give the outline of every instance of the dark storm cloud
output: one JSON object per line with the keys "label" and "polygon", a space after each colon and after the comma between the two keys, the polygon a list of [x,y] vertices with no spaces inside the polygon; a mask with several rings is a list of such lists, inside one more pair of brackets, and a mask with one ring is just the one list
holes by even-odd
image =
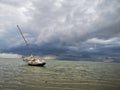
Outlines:
{"label": "dark storm cloud", "polygon": [[[21,38],[20,36],[19,38],[16,28],[16,24],[20,24],[22,26],[24,34],[28,41],[31,43],[41,47],[42,46],[47,48],[47,44],[49,47],[49,51],[53,52],[52,49],[56,48],[56,52],[60,50],[63,50],[62,54],[68,54],[72,52],[70,51],[80,52],[81,49],[83,49],[87,48],[91,50],[95,44],[106,46],[111,46],[112,44],[112,47],[120,44],[120,38],[119,40],[120,34],[120,1],[118,0],[25,0],[27,1],[20,0],[22,1],[14,0],[1,0],[0,3],[0,34],[0,41],[3,43],[0,43],[0,48],[3,48],[2,49],[10,43],[13,43],[9,46],[12,47],[17,47],[22,45],[23,47],[23,42]],[[5,39],[9,37],[9,40]],[[65,53],[63,53],[64,51],[65,49]]]}

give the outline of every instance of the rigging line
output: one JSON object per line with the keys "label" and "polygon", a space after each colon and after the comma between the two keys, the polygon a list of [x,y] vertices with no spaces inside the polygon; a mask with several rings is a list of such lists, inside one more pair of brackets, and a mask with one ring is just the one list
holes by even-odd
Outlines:
{"label": "rigging line", "polygon": [[20,28],[18,24],[17,27],[21,35],[24,40],[27,47],[30,54],[32,55],[32,52],[27,41],[24,36],[21,29]]}

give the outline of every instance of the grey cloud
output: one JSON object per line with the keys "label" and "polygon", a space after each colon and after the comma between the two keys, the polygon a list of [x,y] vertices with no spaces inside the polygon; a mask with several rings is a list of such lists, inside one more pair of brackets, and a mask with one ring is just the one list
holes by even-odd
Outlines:
{"label": "grey cloud", "polygon": [[[80,39],[81,38],[85,36],[86,38],[86,34],[93,32],[92,33],[99,31],[105,31],[109,32],[113,31],[113,29],[109,31],[110,30],[102,30],[103,28],[107,28],[111,27],[112,24],[117,23],[115,24],[119,23],[119,11],[118,13],[119,7],[119,3],[116,3],[116,1],[112,1],[112,3],[104,2],[106,1],[100,1],[102,2],[97,1],[93,3],[92,1],[85,1],[83,0],[83,2],[78,0],[74,1],[67,1],[67,0],[63,2],[61,7],[56,11],[52,10],[56,7],[54,5],[55,1],[53,0],[49,0],[48,2],[44,1],[44,5],[42,2],[43,5],[36,5],[39,4],[38,2],[34,4],[37,9],[35,12],[33,17],[35,21],[31,21],[36,25],[40,27],[38,29],[42,31],[40,35],[41,37],[41,34],[44,34],[44,36],[47,36],[48,34],[48,38],[46,37],[48,40],[53,37],[54,40],[54,37],[59,38],[58,36],[62,36],[66,37],[63,39],[67,39],[66,41],[70,39],[70,40],[76,38]],[[63,22],[58,21],[61,20],[61,16],[63,20]],[[102,7],[102,9],[99,8]],[[45,31],[44,29],[45,27]],[[57,33],[58,35],[56,35]]]}
{"label": "grey cloud", "polygon": [[25,5],[25,4],[30,2],[31,1],[33,0],[0,0],[0,4],[1,3],[5,5],[9,5],[15,7],[20,7]]}
{"label": "grey cloud", "polygon": [[[51,44],[51,49],[57,42],[57,46],[66,48],[67,49],[77,51],[84,47],[84,48],[89,47],[89,45],[85,45],[86,41],[91,40],[89,39],[96,38],[102,40],[108,40],[112,38],[119,38],[120,36],[120,7],[120,1],[118,0],[28,0],[24,2],[25,1],[9,0],[10,1],[5,0],[1,0],[0,3],[0,8],[2,8],[0,12],[2,15],[1,17],[0,15],[0,19],[3,18],[3,20],[0,20],[1,30],[2,34],[1,35],[1,42],[4,42],[4,44],[12,43],[15,48],[16,44],[13,43],[18,39],[20,40],[17,45],[23,45],[22,39],[19,38],[22,38],[18,36],[17,33],[15,26],[16,23],[21,25],[23,29],[23,32],[30,43],[33,43],[40,46],[41,45],[45,46],[43,45]],[[4,38],[11,38],[10,42]],[[14,38],[15,34],[16,34],[18,38]],[[8,32],[7,33],[6,35],[3,31],[4,31]],[[10,9],[5,9],[3,8],[7,8],[10,7]],[[112,44],[114,42],[112,42],[108,44]],[[14,32],[14,29],[16,33],[12,33]],[[1,6],[4,4],[4,7]],[[120,42],[119,39],[118,42]]]}

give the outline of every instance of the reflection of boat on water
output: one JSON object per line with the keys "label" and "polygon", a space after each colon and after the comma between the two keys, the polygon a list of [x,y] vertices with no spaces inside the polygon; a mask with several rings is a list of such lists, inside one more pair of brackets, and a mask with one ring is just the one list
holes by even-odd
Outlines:
{"label": "reflection of boat on water", "polygon": [[47,63],[43,60],[44,59],[38,58],[32,55],[32,52],[27,41],[26,40],[23,34],[22,33],[22,32],[19,26],[17,24],[17,27],[21,35],[25,42],[29,52],[31,55],[31,56],[24,58],[23,57],[23,61],[25,61],[29,64],[27,65],[36,66],[43,66]]}

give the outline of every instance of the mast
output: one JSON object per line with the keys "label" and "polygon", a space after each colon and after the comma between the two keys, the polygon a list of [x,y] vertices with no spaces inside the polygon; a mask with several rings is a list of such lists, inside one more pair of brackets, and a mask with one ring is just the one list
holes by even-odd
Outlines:
{"label": "mast", "polygon": [[22,37],[25,42],[27,49],[28,47],[28,52],[29,52],[31,56],[32,54],[32,52],[27,41],[24,36],[20,27],[19,26],[18,24],[17,27]]}

